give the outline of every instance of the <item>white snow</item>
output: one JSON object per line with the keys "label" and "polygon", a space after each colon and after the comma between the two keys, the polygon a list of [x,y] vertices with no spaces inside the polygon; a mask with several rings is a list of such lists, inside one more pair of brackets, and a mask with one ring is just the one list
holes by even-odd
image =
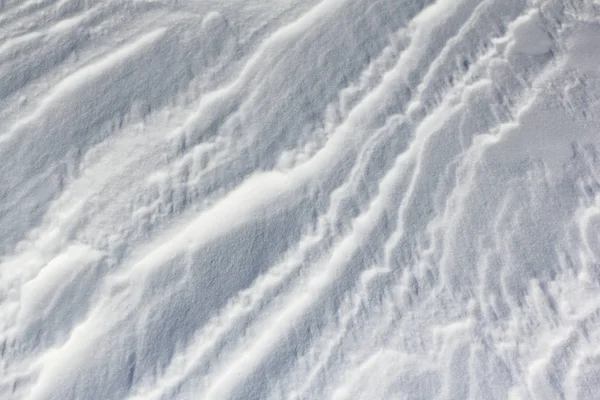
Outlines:
{"label": "white snow", "polygon": [[598,399],[600,395],[600,93],[600,3],[593,0],[106,0],[0,0],[0,399],[118,399]]}

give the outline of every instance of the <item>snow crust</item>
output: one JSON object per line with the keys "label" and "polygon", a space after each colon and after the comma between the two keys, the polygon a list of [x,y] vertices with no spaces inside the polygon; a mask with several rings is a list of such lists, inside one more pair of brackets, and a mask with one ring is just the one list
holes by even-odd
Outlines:
{"label": "snow crust", "polygon": [[600,399],[600,2],[591,0],[105,0],[0,0],[0,399],[44,399],[176,399]]}

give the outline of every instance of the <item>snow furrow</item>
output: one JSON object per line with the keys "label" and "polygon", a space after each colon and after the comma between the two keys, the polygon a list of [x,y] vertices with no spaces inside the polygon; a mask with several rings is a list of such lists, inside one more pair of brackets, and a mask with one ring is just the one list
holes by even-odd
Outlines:
{"label": "snow furrow", "polygon": [[598,1],[518,0],[279,0],[275,1],[113,0],[102,2],[71,0],[0,0],[0,397],[4,399],[424,399],[591,399],[598,389],[599,287],[600,172],[597,128],[600,115],[600,77],[594,45],[600,38]]}

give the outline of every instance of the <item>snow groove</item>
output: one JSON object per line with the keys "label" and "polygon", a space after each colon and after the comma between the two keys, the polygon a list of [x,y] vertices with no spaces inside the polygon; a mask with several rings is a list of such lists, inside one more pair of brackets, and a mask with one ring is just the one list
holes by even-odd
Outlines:
{"label": "snow groove", "polygon": [[592,43],[600,39],[597,2],[545,0],[346,0],[251,2],[242,1],[140,0],[85,1],[81,0],[0,1],[0,281],[0,398],[5,399],[490,399],[592,399],[599,390],[600,285],[600,168],[597,155],[600,79]]}

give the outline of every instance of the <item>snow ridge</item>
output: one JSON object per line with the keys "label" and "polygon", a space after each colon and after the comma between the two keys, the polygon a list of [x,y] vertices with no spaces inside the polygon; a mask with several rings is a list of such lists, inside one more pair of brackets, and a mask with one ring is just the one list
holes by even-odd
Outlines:
{"label": "snow ridge", "polygon": [[600,37],[599,5],[593,0],[346,0],[250,2],[245,1],[135,0],[85,1],[71,0],[0,0],[0,399],[592,399],[600,390],[600,239],[600,170],[597,128],[600,115],[600,75],[594,45]]}

